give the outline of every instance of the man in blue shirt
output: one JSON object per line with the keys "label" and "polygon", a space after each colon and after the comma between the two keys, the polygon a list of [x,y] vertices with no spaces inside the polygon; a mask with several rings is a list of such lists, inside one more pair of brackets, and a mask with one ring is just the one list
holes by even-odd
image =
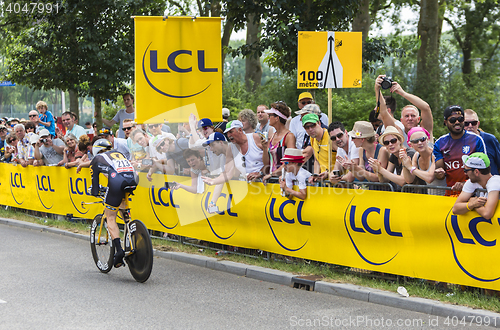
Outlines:
{"label": "man in blue shirt", "polygon": [[476,112],[470,109],[466,109],[464,112],[464,129],[470,132],[480,136],[483,138],[487,150],[487,154],[490,161],[491,173],[493,175],[498,175],[499,173],[498,167],[500,166],[500,143],[494,135],[487,133],[479,129],[480,122],[478,116]]}
{"label": "man in blue shirt", "polygon": [[464,109],[458,105],[455,105],[447,107],[444,111],[444,125],[448,127],[449,133],[442,136],[435,142],[434,149],[434,154],[436,161],[436,166],[435,175],[438,180],[442,180],[446,176],[446,182],[448,187],[452,187],[452,191],[461,191],[464,183],[468,179],[463,169],[464,168],[462,156],[471,154],[475,152],[481,152],[486,153],[486,148],[481,137],[464,130]]}

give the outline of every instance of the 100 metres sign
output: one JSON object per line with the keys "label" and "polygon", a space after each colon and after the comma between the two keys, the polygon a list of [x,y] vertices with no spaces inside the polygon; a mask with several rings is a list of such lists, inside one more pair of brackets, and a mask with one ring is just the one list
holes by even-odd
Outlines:
{"label": "100 metres sign", "polygon": [[362,79],[362,32],[311,32],[301,31],[298,35],[298,65],[297,88],[301,89],[322,88],[360,88]]}

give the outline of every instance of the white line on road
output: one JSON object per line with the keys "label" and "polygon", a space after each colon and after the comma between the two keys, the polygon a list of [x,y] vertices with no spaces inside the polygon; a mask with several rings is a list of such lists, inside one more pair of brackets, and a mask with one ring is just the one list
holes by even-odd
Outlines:
{"label": "white line on road", "polygon": [[5,303],[7,302],[0,299],[0,303]]}

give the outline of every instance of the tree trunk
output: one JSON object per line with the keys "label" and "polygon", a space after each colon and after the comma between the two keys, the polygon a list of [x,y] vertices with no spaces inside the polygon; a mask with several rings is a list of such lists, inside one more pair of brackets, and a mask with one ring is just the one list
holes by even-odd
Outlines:
{"label": "tree trunk", "polygon": [[[262,73],[262,66],[261,66],[259,54],[257,52],[249,55],[245,58],[246,71],[245,69],[245,82],[247,91],[255,91],[261,83]],[[255,21],[255,14],[249,14],[247,21],[247,31],[246,44],[252,44],[260,41],[259,33],[260,31],[260,20]]]}
{"label": "tree trunk", "polygon": [[352,27],[352,32],[362,32],[362,39],[364,43],[367,38],[370,28],[371,22],[370,11],[369,13],[370,0],[361,0],[359,8],[357,13],[353,20]]}
{"label": "tree trunk", "polygon": [[221,67],[222,81],[224,81],[224,65],[226,53],[225,53],[224,49],[228,47],[230,39],[230,37],[232,33],[234,24],[233,23],[230,19],[227,19],[227,20],[224,26],[223,37],[222,35],[221,45],[222,49],[221,50],[221,61],[222,59]]}
{"label": "tree trunk", "polygon": [[70,112],[74,113],[77,117],[78,121],[79,119],[79,114],[78,99],[78,95],[76,91],[71,89],[69,90],[70,104]]}
{"label": "tree trunk", "polygon": [[94,96],[94,101],[95,113],[94,111],[96,126],[97,124],[97,130],[100,130],[102,127],[102,115],[101,104],[101,100],[99,96]]}
{"label": "tree trunk", "polygon": [[438,0],[421,0],[420,17],[418,27],[418,34],[421,40],[421,46],[417,55],[417,67],[416,94],[429,103],[432,108],[436,109],[438,105],[439,89],[440,84],[439,80],[440,76],[439,67],[439,35],[440,35],[438,11],[439,7]]}

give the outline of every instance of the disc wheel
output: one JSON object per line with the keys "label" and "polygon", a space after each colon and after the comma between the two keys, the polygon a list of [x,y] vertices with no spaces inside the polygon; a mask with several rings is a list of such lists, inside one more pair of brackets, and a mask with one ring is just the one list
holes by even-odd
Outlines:
{"label": "disc wheel", "polygon": [[[132,241],[132,245],[135,249],[134,253],[125,258],[132,275],[137,282],[145,282],[149,277],[151,273],[153,264],[153,250],[150,236],[146,226],[139,220],[135,220],[130,223],[130,228]],[[129,250],[131,245],[126,242],[126,251]],[[128,240],[126,235],[126,240]]]}
{"label": "disc wheel", "polygon": [[114,248],[112,245],[112,241],[108,229],[106,220],[104,220],[103,227],[101,231],[101,220],[103,215],[99,213],[94,219],[92,223],[90,235],[90,242],[92,255],[96,265],[99,270],[104,273],[108,273],[113,267]]}

